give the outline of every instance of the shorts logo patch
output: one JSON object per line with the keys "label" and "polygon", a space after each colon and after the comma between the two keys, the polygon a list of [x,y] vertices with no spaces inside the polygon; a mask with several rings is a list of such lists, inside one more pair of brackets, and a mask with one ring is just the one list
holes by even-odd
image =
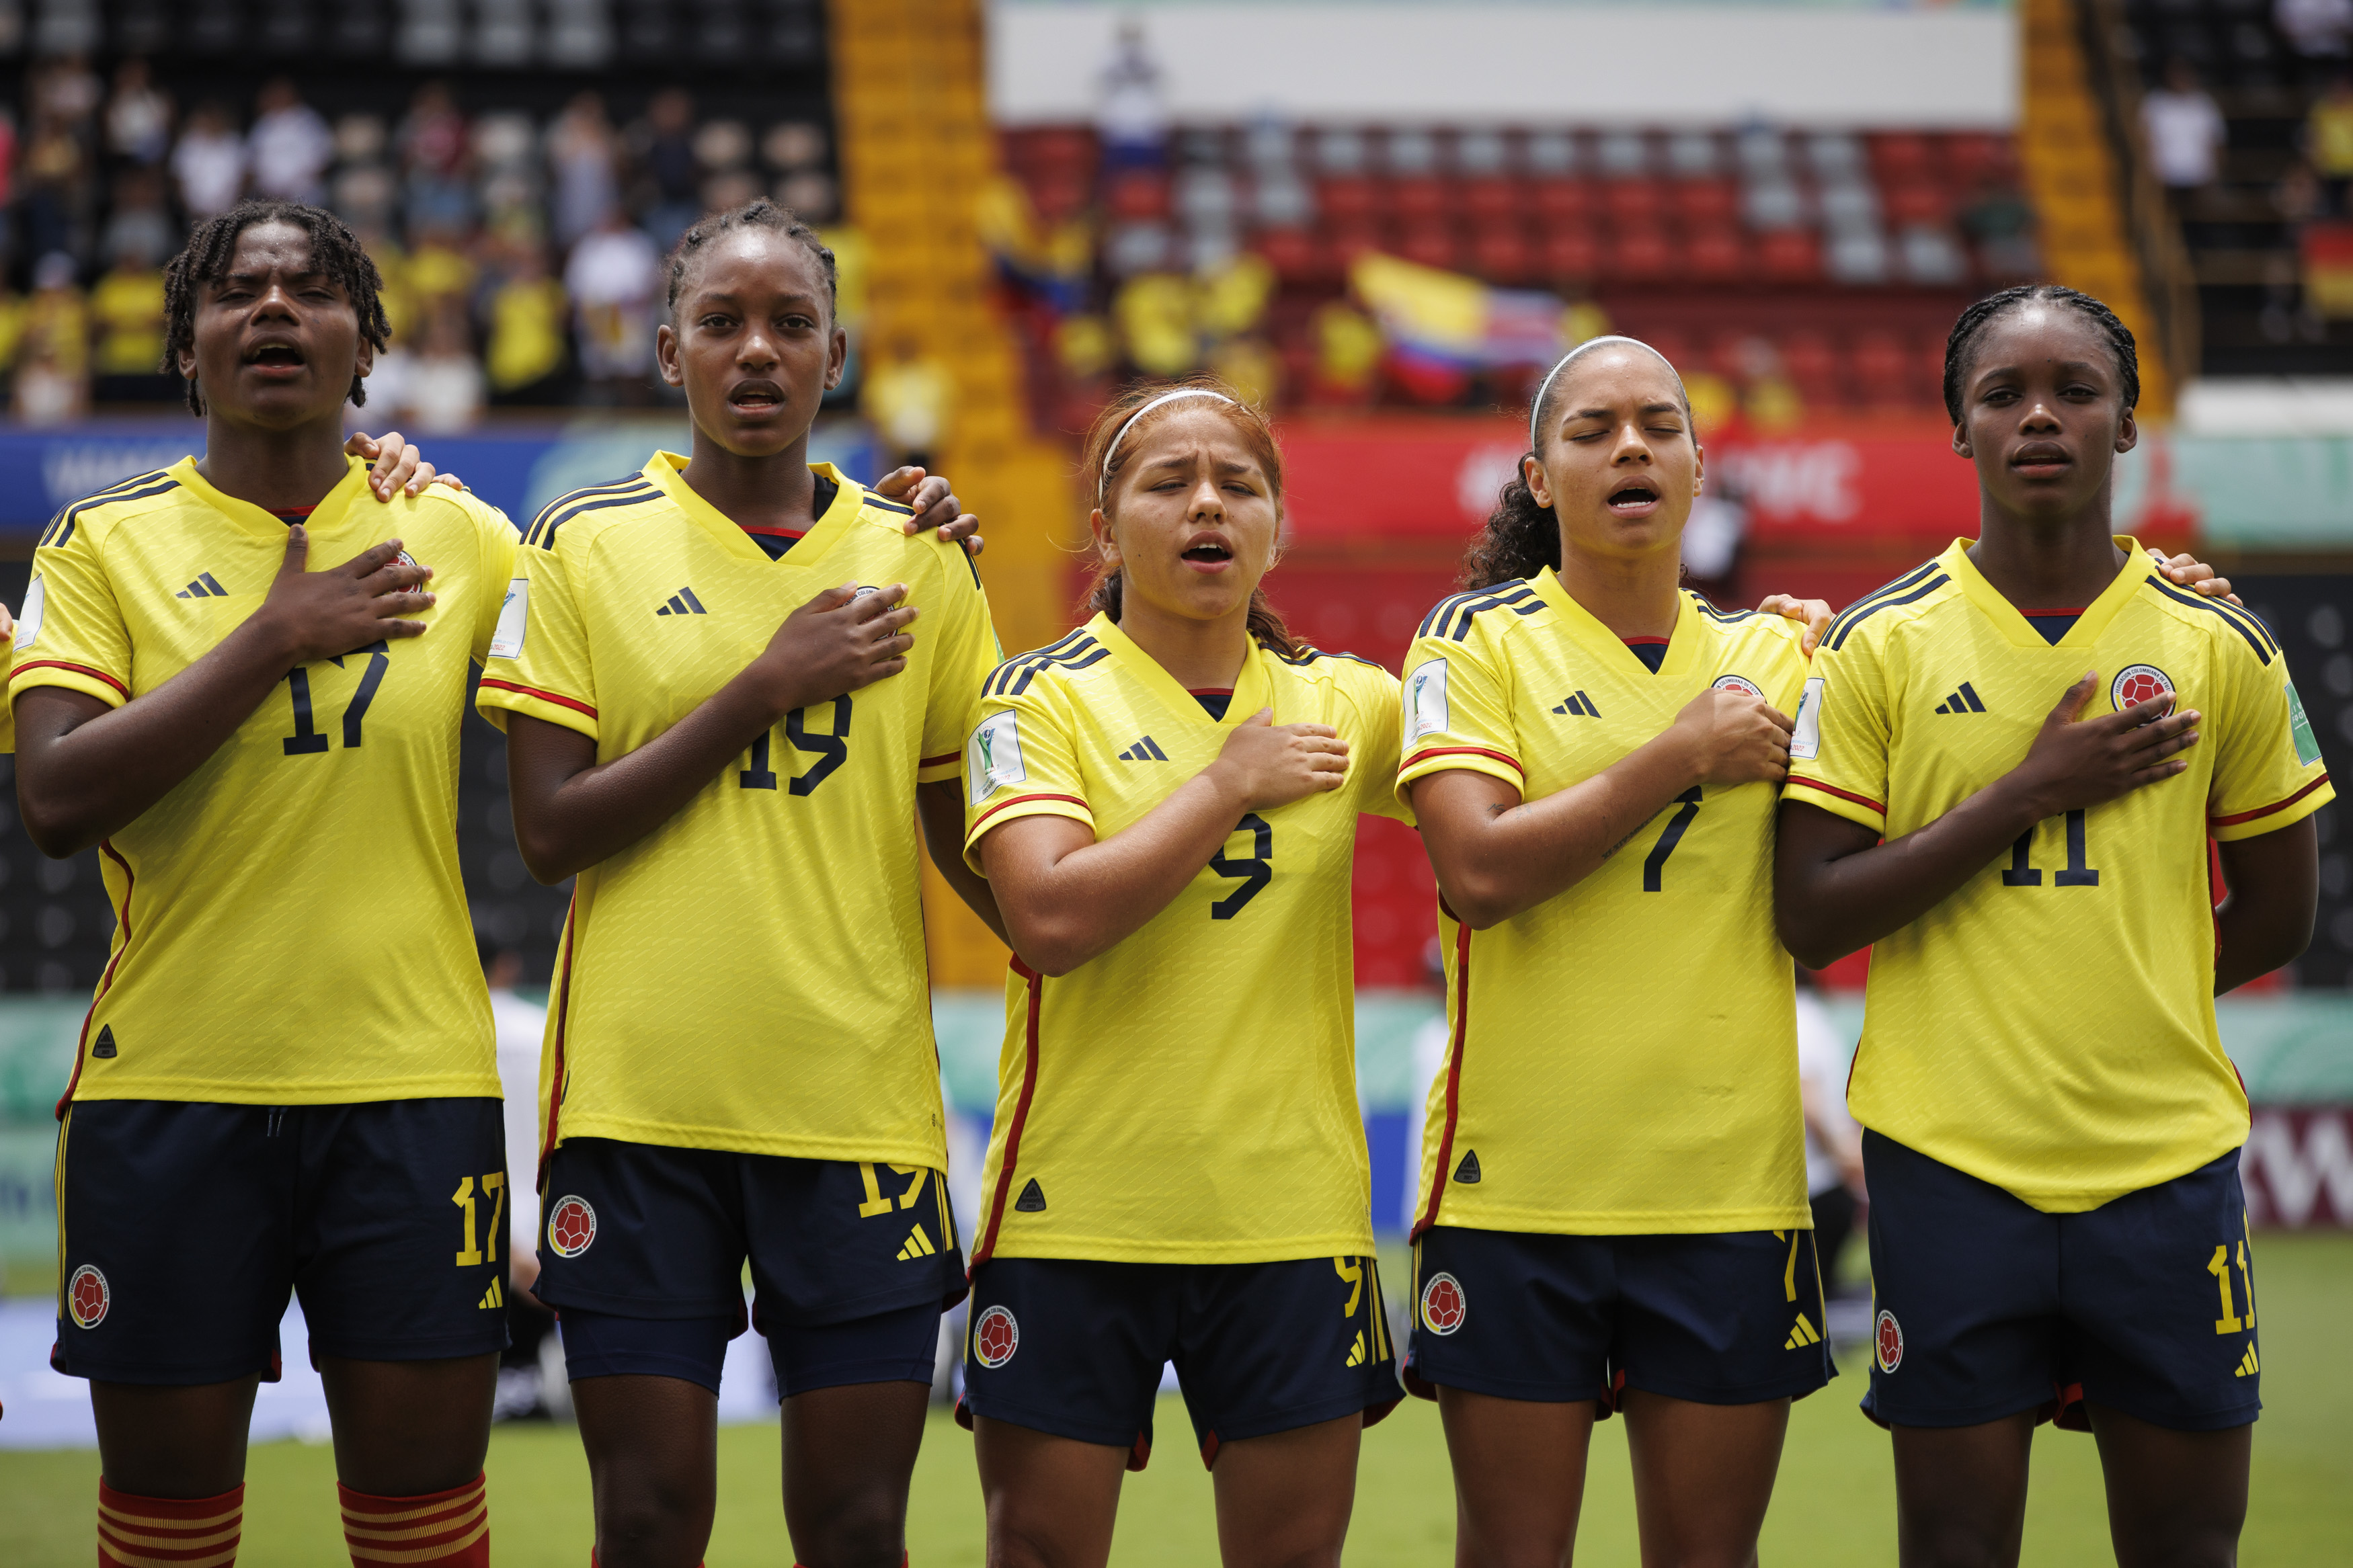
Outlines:
{"label": "shorts logo patch", "polygon": [[2172,696],[2177,688],[2161,669],[2147,664],[2133,664],[2120,670],[2112,681],[2111,691],[2112,707],[2118,712],[2137,703]]}
{"label": "shorts logo patch", "polygon": [[990,1369],[1000,1367],[1011,1359],[1018,1350],[1019,1332],[1017,1321],[1009,1310],[1000,1304],[989,1306],[980,1316],[973,1328],[974,1355],[984,1367]]}
{"label": "shorts logo patch", "polygon": [[70,1278],[66,1294],[68,1308],[75,1325],[85,1330],[94,1329],[105,1319],[111,1305],[111,1289],[103,1273],[94,1266],[85,1264],[75,1270]]}
{"label": "shorts logo patch", "polygon": [[1746,678],[1736,674],[1726,674],[1719,677],[1711,684],[1713,689],[1739,691],[1763,700],[1765,695],[1758,686]]}
{"label": "shorts logo patch", "polygon": [[585,1252],[596,1238],[597,1224],[594,1209],[586,1199],[575,1194],[560,1198],[549,1212],[547,1229],[549,1247],[560,1257],[568,1258]]}
{"label": "shorts logo patch", "polygon": [[1419,1303],[1423,1325],[1438,1335],[1450,1335],[1460,1328],[1467,1316],[1467,1297],[1460,1282],[1450,1273],[1441,1272],[1433,1276],[1424,1286]]}
{"label": "shorts logo patch", "polygon": [[1877,1366],[1882,1373],[1892,1374],[1900,1367],[1904,1353],[1904,1337],[1897,1321],[1892,1311],[1882,1310],[1876,1316],[1874,1337],[1874,1352]]}

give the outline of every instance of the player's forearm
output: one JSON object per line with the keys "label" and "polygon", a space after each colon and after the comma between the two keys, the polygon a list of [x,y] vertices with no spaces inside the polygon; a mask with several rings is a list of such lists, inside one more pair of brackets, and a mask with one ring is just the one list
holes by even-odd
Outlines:
{"label": "player's forearm", "polygon": [[963,855],[963,814],[962,786],[959,781],[948,780],[917,786],[918,818],[933,864],[957,896],[1001,940],[1011,945],[992,885],[970,868]]}
{"label": "player's forearm", "polygon": [[54,687],[35,687],[18,694],[14,705],[18,737],[16,772],[19,809],[27,835],[46,856],[62,858],[90,847],[134,821],[211,758],[285,679],[294,653],[275,623],[256,616],[194,663],[151,691],[112,709],[85,694]]}
{"label": "player's forearm", "polygon": [[596,742],[561,726],[516,714],[510,721],[510,784],[519,851],[534,879],[551,886],[634,845],[670,821],[736,761],[779,717],[754,685],[738,678],[655,740],[607,763],[595,763]]}
{"label": "player's forearm", "polygon": [[1062,975],[1115,946],[1169,907],[1222,847],[1249,805],[1213,767],[1187,782],[1135,823],[1107,839],[1081,845],[1045,862],[1006,866],[987,860],[1010,944],[1029,966],[1048,976]]}
{"label": "player's forearm", "polygon": [[1786,950],[1809,968],[1820,969],[1912,922],[1957,890],[2042,819],[2034,794],[2013,773],[1997,781],[1926,826],[1882,844],[1869,829],[1804,803],[1785,801],[1779,811],[1775,885],[1776,923]]}
{"label": "player's forearm", "polygon": [[2309,817],[2284,830],[2220,845],[2228,895],[2216,912],[2217,939],[2214,991],[2219,995],[2295,960],[2309,945],[2317,903],[2317,835]]}
{"label": "player's forearm", "polygon": [[[1455,916],[1474,930],[1484,930],[1554,898],[1593,874],[1638,831],[1698,781],[1697,763],[1685,739],[1671,729],[1594,776],[1556,793],[1514,805],[1488,804],[1474,811],[1440,808],[1422,813],[1422,828],[1441,891]],[[1417,805],[1428,792],[1418,783]]]}

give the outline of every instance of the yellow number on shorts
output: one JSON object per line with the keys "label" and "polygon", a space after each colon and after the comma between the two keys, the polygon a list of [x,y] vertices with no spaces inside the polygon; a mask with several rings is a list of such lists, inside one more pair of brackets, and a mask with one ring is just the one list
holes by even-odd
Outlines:
{"label": "yellow number on shorts", "polygon": [[894,1205],[892,1200],[881,1193],[875,1164],[870,1163],[860,1164],[859,1168],[866,1197],[858,1209],[859,1217],[872,1217],[892,1212]]}
{"label": "yellow number on shorts", "polygon": [[1363,1289],[1363,1268],[1345,1257],[1335,1257],[1334,1260],[1336,1275],[1351,1286],[1351,1290],[1343,1313],[1344,1317],[1353,1317],[1357,1310]]}
{"label": "yellow number on shorts", "polygon": [[2221,1244],[2215,1247],[2206,1269],[2216,1278],[2222,1315],[2215,1322],[2214,1329],[2217,1335],[2226,1335],[2241,1331],[2249,1325],[2236,1314],[2231,1278],[2231,1258],[2229,1244]]}
{"label": "yellow number on shorts", "polygon": [[503,1215],[505,1173],[489,1173],[480,1178],[479,1195],[494,1199],[493,1209],[488,1234],[477,1237],[477,1181],[471,1176],[462,1178],[450,1201],[462,1210],[462,1238],[467,1246],[454,1257],[456,1267],[476,1267],[486,1261],[496,1261],[498,1237]]}
{"label": "yellow number on shorts", "polygon": [[456,1267],[479,1266],[484,1260],[475,1240],[476,1193],[474,1177],[462,1178],[450,1201],[462,1209],[462,1238],[465,1247],[455,1256]]}
{"label": "yellow number on shorts", "polygon": [[898,1198],[898,1207],[902,1210],[914,1206],[931,1173],[926,1167],[892,1164],[892,1168],[895,1173],[913,1178]]}

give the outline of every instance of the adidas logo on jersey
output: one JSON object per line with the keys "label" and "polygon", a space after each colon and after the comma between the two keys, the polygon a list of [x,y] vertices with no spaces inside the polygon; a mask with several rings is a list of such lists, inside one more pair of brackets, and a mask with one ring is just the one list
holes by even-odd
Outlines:
{"label": "adidas logo on jersey", "polygon": [[1117,754],[1117,760],[1132,762],[1169,760],[1148,734],[1124,751]]}
{"label": "adidas logo on jersey", "polygon": [[937,1249],[922,1225],[917,1223],[896,1256],[899,1261],[908,1261],[937,1255]]}
{"label": "adidas logo on jersey", "polygon": [[1796,1350],[1817,1345],[1821,1342],[1821,1336],[1807,1316],[1801,1311],[1791,1332],[1785,1341],[1785,1350]]}
{"label": "adidas logo on jersey", "polygon": [[655,612],[659,616],[681,615],[701,615],[709,613],[689,586],[681,589]]}
{"label": "adidas logo on jersey", "polygon": [[1352,1368],[1365,1364],[1367,1358],[1366,1334],[1360,1330],[1356,1333],[1351,1349],[1345,1360],[1345,1365]]}
{"label": "adidas logo on jersey", "polygon": [[185,599],[227,596],[227,591],[208,572],[202,574],[176,594],[175,597]]}
{"label": "adidas logo on jersey", "polygon": [[91,1050],[92,1058],[111,1059],[117,1057],[117,1045],[110,1025],[102,1027]]}
{"label": "adidas logo on jersey", "polygon": [[499,1280],[494,1278],[485,1294],[478,1304],[478,1310],[503,1310],[506,1304],[501,1286]]}
{"label": "adidas logo on jersey", "polygon": [[2254,1344],[2251,1342],[2234,1373],[2234,1376],[2242,1377],[2253,1376],[2259,1374],[2260,1367]]}
{"label": "adidas logo on jersey", "polygon": [[1957,690],[1933,710],[1937,714],[1975,712],[1980,713],[1988,711],[1971,685],[1965,680]]}
{"label": "adidas logo on jersey", "polygon": [[1475,1151],[1467,1151],[1454,1173],[1453,1181],[1464,1184],[1476,1184],[1482,1181],[1482,1171]]}
{"label": "adidas logo on jersey", "polygon": [[1044,1212],[1047,1207],[1047,1203],[1039,1182],[1033,1177],[1027,1184],[1013,1205],[1018,1212],[1030,1213]]}
{"label": "adidas logo on jersey", "polygon": [[1552,710],[1554,713],[1577,716],[1599,717],[1598,708],[1588,694],[1579,689]]}

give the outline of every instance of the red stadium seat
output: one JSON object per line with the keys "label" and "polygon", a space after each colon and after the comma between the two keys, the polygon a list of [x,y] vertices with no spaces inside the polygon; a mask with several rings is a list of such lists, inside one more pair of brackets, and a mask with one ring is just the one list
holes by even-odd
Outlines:
{"label": "red stadium seat", "polygon": [[1741,231],[1728,225],[1714,225],[1687,231],[1685,247],[1686,273],[1695,282],[1727,284],[1743,280],[1750,260]]}
{"label": "red stadium seat", "polygon": [[1146,220],[1165,218],[1170,210],[1170,186],[1165,175],[1140,170],[1121,174],[1111,185],[1106,205],[1113,217],[1125,220]]}
{"label": "red stadium seat", "polygon": [[1600,266],[1599,247],[1592,229],[1582,225],[1556,227],[1545,235],[1540,245],[1540,265],[1543,277],[1564,282],[1583,282],[1596,277]]}
{"label": "red stadium seat", "polygon": [[1502,176],[1483,176],[1462,181],[1460,193],[1464,213],[1475,221],[1483,223],[1519,222],[1526,198],[1517,182]]}
{"label": "red stadium seat", "polygon": [[1869,405],[1912,405],[1917,402],[1911,360],[1900,341],[1891,333],[1875,330],[1857,335],[1852,355],[1852,371],[1862,397]]}
{"label": "red stadium seat", "polygon": [[1673,207],[1687,225],[1725,224],[1736,221],[1738,210],[1738,191],[1733,181],[1715,179],[1677,180],[1671,188]]}
{"label": "red stadium seat", "polygon": [[1272,267],[1284,282],[1302,283],[1320,280],[1325,274],[1324,251],[1313,237],[1303,231],[1291,229],[1271,229],[1260,232],[1251,245]]}
{"label": "red stadium seat", "polygon": [[1967,187],[1984,178],[2004,178],[2011,173],[2015,159],[2014,145],[2009,137],[1992,133],[1974,132],[1950,135],[1943,139],[1947,165],[1957,184]]}
{"label": "red stadium seat", "polygon": [[1039,216],[1049,222],[1061,221],[1084,208],[1092,195],[1092,181],[1084,175],[1060,172],[1032,174],[1028,183],[1033,206]]}
{"label": "red stadium seat", "polygon": [[1605,253],[1604,276],[1619,283],[1651,283],[1680,280],[1683,272],[1683,258],[1678,247],[1671,243],[1663,230],[1651,224],[1617,228]]}
{"label": "red stadium seat", "polygon": [[1491,283],[1514,287],[1530,280],[1534,258],[1523,230],[1516,225],[1495,223],[1474,230],[1470,246],[1469,269]]}
{"label": "red stadium seat", "polygon": [[1662,216],[1665,205],[1660,183],[1645,179],[1624,179],[1607,182],[1604,187],[1604,205],[1612,222],[1621,226],[1654,226]]}
{"label": "red stadium seat", "polygon": [[1318,188],[1319,211],[1327,222],[1336,227],[1352,222],[1368,220],[1375,216],[1378,205],[1375,187],[1371,180],[1359,176],[1329,176],[1320,182]]}
{"label": "red stadium seat", "polygon": [[1423,266],[1451,270],[1459,269],[1461,262],[1461,247],[1452,225],[1441,221],[1425,220],[1400,225],[1395,252],[1405,258]]}
{"label": "red stadium seat", "polygon": [[1942,389],[1947,337],[1943,332],[1936,332],[1920,339],[1914,349],[1915,373],[1924,405],[1943,413],[1943,394]]}
{"label": "red stadium seat", "polygon": [[1388,250],[1391,248],[1384,234],[1369,222],[1360,222],[1333,226],[1325,236],[1326,264],[1335,277],[1344,276],[1347,266],[1359,254],[1367,250]]}
{"label": "red stadium seat", "polygon": [[1873,137],[1872,143],[1872,161],[1883,188],[1925,180],[1932,175],[1936,160],[1928,138],[1913,132],[1891,132]]}
{"label": "red stadium seat", "polygon": [[1943,226],[1951,219],[1953,203],[1950,192],[1938,184],[1918,182],[1885,185],[1882,191],[1883,203],[1891,227],[1916,225]]}
{"label": "red stadium seat", "polygon": [[1588,182],[1571,178],[1539,180],[1534,186],[1534,207],[1538,217],[1548,226],[1587,221],[1594,211],[1593,190]]}
{"label": "red stadium seat", "polygon": [[1418,175],[1398,178],[1388,183],[1386,205],[1392,220],[1401,225],[1422,224],[1443,218],[1451,213],[1451,205],[1448,184],[1434,176]]}
{"label": "red stadium seat", "polygon": [[1784,369],[1808,405],[1836,405],[1850,401],[1845,393],[1837,354],[1826,338],[1817,331],[1800,331],[1787,334],[1778,345]]}
{"label": "red stadium seat", "polygon": [[1766,280],[1778,284],[1803,284],[1818,281],[1821,274],[1821,262],[1816,237],[1800,228],[1768,231],[1758,237],[1757,251],[1758,271]]}

